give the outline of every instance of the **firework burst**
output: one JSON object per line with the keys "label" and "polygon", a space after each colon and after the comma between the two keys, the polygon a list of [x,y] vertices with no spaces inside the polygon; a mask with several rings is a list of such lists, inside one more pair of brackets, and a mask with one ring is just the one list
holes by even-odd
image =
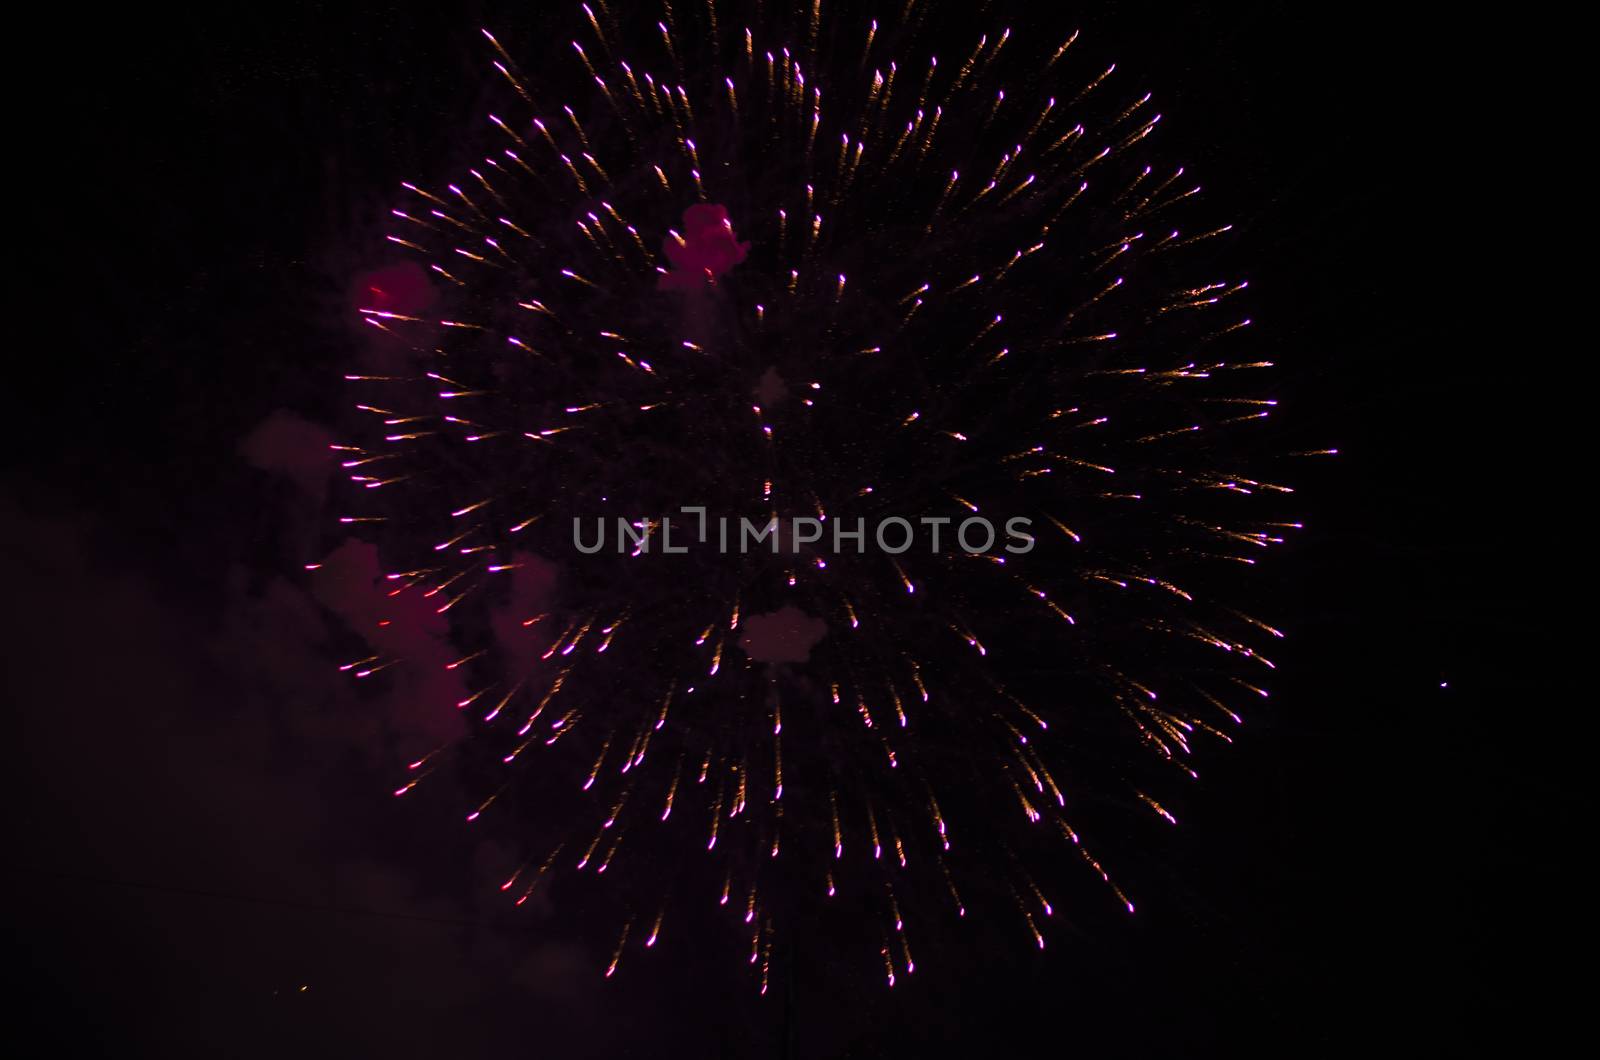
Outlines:
{"label": "firework burst", "polygon": [[[1267,690],[1275,628],[1231,606],[1228,589],[1294,526],[1271,456],[1269,362],[1249,337],[1245,280],[1217,264],[1227,221],[1207,216],[1194,177],[1148,153],[1161,113],[1111,65],[1088,61],[1075,33],[1015,32],[996,14],[969,16],[914,0],[885,20],[801,5],[672,4],[641,24],[596,1],[576,6],[560,59],[525,67],[485,31],[506,104],[486,118],[492,149],[450,184],[406,183],[387,239],[430,273],[442,307],[422,314],[373,303],[361,313],[401,351],[392,370],[352,376],[366,425],[341,449],[354,486],[345,522],[372,532],[392,596],[450,622],[460,735],[416,759],[396,794],[421,790],[442,769],[475,793],[460,812],[470,823],[503,815],[524,847],[502,890],[518,905],[559,876],[607,889],[618,913],[606,974],[665,940],[683,903],[721,906],[763,993],[774,939],[820,907],[852,922],[890,985],[915,970],[915,937],[943,922],[980,919],[1042,949],[1067,879],[1092,879],[1107,908],[1135,909],[1096,838],[1130,835],[1134,816],[1169,825],[1200,741],[1219,740]],[[820,527],[820,539],[780,532],[752,551],[711,547],[728,521]],[[573,529],[622,519],[624,548],[579,549]],[[871,528],[901,517],[919,530],[914,549],[875,548]],[[379,652],[348,669],[401,681],[417,663]],[[978,517],[1028,530],[973,545],[960,531]],[[860,526],[868,547],[827,548],[834,530]]]}

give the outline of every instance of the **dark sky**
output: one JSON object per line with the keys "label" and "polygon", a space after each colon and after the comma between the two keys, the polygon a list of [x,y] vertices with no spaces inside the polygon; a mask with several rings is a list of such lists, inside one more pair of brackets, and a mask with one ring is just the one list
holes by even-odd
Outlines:
{"label": "dark sky", "polygon": [[1026,1047],[1098,1056],[1343,1055],[1378,1038],[1411,1052],[1460,1054],[1472,1037],[1484,913],[1466,844],[1486,827],[1484,784],[1516,803],[1542,790],[1478,712],[1507,688],[1497,651],[1519,613],[1489,604],[1503,588],[1494,544],[1467,515],[1466,490],[1507,463],[1476,425],[1481,370],[1444,350],[1431,310],[1443,200],[1414,117],[1446,88],[1447,37],[1373,12],[1290,11],[1271,4],[1199,5],[1159,18],[1141,4],[1087,9],[1081,24],[1152,83],[1194,160],[1240,214],[1243,247],[1286,364],[1286,400],[1305,429],[1345,455],[1302,480],[1309,529],[1286,559],[1280,591],[1293,620],[1274,709],[1253,719],[1154,862],[1167,882],[1132,921],[1084,917],[1074,942],[1040,957],[982,939],[945,946],[943,978],[886,996],[872,970],[827,974],[812,960],[782,997],[758,1001],[717,947],[683,947],[666,963],[602,984],[594,947],[558,904],[510,917],[495,888],[509,855],[434,813],[387,798],[384,767],[396,726],[331,670],[349,644],[335,614],[296,571],[325,540],[314,480],[292,457],[334,415],[338,376],[359,339],[346,317],[354,279],[386,262],[372,234],[396,182],[453,161],[481,108],[480,23],[527,36],[519,7],[360,3],[108,14],[69,28],[34,152],[31,198],[11,205],[42,227],[27,281],[46,304],[23,308],[44,323],[13,392],[23,443],[7,449],[1,517],[12,588],[5,683],[14,712],[6,848],[17,954],[30,1012],[57,1042],[90,1055],[779,1056],[921,1056],[949,1044],[977,1056]]}

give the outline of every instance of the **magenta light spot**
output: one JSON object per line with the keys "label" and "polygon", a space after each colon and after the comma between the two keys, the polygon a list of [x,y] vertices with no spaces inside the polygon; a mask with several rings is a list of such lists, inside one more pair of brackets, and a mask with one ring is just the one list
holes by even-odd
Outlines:
{"label": "magenta light spot", "polygon": [[701,203],[688,207],[684,212],[685,235],[669,237],[664,246],[664,252],[673,269],[661,277],[658,285],[661,290],[694,291],[715,283],[717,279],[745,260],[750,246],[749,242],[737,242],[727,209],[719,204]]}

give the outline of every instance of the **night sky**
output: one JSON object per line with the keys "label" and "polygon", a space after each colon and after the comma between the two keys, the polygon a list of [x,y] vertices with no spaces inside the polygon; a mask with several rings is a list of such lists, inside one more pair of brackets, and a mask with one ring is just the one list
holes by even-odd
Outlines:
{"label": "night sky", "polygon": [[[1512,462],[1479,423],[1484,371],[1448,353],[1432,307],[1443,201],[1415,115],[1437,99],[1449,40],[1371,13],[1291,12],[1270,4],[1198,5],[1159,17],[1138,4],[1088,8],[1079,22],[1160,95],[1173,135],[1237,219],[1262,322],[1282,353],[1284,401],[1300,426],[1343,454],[1299,478],[1307,530],[1276,563],[1273,616],[1289,631],[1271,709],[1258,711],[1190,799],[1187,817],[1146,860],[1138,917],[1075,911],[1070,941],[1042,954],[978,931],[941,943],[923,981],[887,993],[875,966],[831,967],[825,937],[812,940],[781,995],[758,999],[723,945],[685,945],[602,982],[604,957],[558,902],[513,916],[498,892],[508,853],[468,835],[454,815],[389,799],[384,722],[336,671],[350,640],[299,569],[331,540],[311,451],[328,436],[358,334],[351,293],[361,276],[386,265],[380,220],[400,179],[441,176],[476,141],[486,92],[480,24],[512,42],[537,36],[523,6],[361,4],[102,14],[54,33],[62,52],[42,97],[28,194],[10,209],[41,229],[16,290],[40,332],[18,351],[0,509],[11,590],[4,685],[12,711],[6,844],[14,954],[28,1016],[64,1051],[127,1056],[807,1056],[992,1055],[1181,1056],[1463,1054],[1474,1040],[1487,916],[1469,849],[1507,806],[1538,799],[1543,783],[1517,756],[1532,737],[1490,726],[1482,712],[1511,688],[1500,653],[1524,612],[1493,604],[1509,576],[1465,495]],[[1540,861],[1537,827],[1518,839],[1528,866]]]}

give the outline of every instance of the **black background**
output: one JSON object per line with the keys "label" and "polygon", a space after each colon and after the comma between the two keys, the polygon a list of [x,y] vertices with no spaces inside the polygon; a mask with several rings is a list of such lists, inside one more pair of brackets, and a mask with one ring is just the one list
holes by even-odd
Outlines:
{"label": "black background", "polygon": [[[1172,884],[1129,923],[1085,919],[1079,939],[1039,957],[1022,947],[978,945],[945,980],[883,994],[876,973],[798,982],[786,997],[755,1000],[718,945],[689,946],[602,988],[591,952],[559,946],[484,898],[494,871],[481,851],[384,803],[344,730],[297,729],[286,689],[313,657],[273,581],[300,563],[283,486],[240,459],[240,441],[276,409],[327,419],[353,335],[344,314],[351,278],[385,260],[373,234],[398,179],[439,174],[475,135],[484,83],[478,25],[517,25],[518,8],[360,3],[108,14],[57,28],[61,51],[38,80],[30,188],[10,209],[30,229],[26,317],[43,327],[15,353],[5,521],[13,591],[6,679],[18,717],[9,765],[8,880],[29,1021],[65,1047],[125,1055],[785,1055],[1005,1054],[1024,1048],[1107,1056],[1471,1052],[1484,1016],[1486,934],[1499,915],[1480,891],[1505,806],[1538,800],[1543,787],[1520,762],[1519,692],[1501,664],[1523,613],[1501,603],[1500,545],[1467,498],[1518,461],[1483,423],[1484,371],[1439,326],[1448,245],[1436,238],[1473,189],[1452,187],[1438,105],[1469,79],[1448,66],[1458,41],[1387,11],[1245,5],[1087,8],[1080,24],[1155,90],[1194,167],[1235,211],[1265,325],[1283,348],[1286,414],[1343,455],[1302,478],[1307,530],[1279,565],[1292,622],[1278,693],[1208,780],[1166,855]],[[1517,840],[1527,871],[1540,860],[1537,827]]]}

